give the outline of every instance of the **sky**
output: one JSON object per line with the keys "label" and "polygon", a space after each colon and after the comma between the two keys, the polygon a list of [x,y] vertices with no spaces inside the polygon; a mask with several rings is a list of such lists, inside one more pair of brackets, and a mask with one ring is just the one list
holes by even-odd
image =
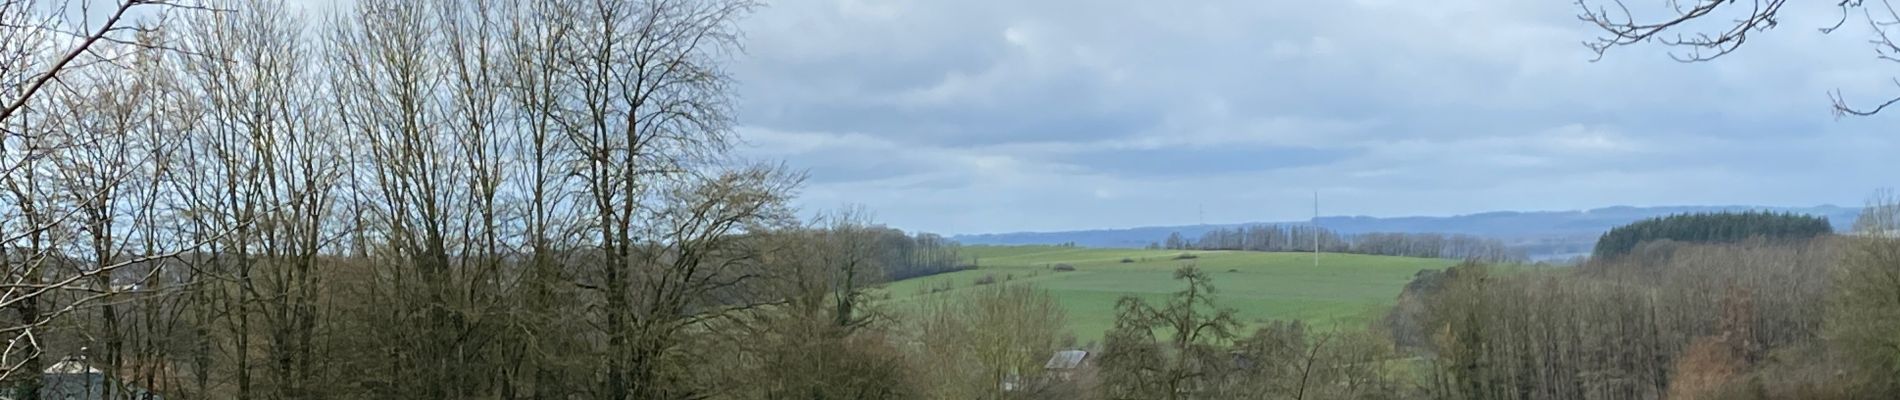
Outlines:
{"label": "sky", "polygon": [[[1872,104],[1900,94],[1900,65],[1875,59],[1865,18],[1854,18],[1833,34],[1820,33],[1843,15],[1825,2],[1787,4],[1776,29],[1751,36],[1743,50],[1710,63],[1679,64],[1659,45],[1618,48],[1596,63],[1583,42],[1599,34],[1579,19],[1573,0],[1179,0],[779,0],[743,20],[745,52],[731,59],[743,159],[781,163],[809,174],[796,204],[807,213],[861,206],[890,226],[916,231],[961,234],[1309,219],[1317,192],[1321,214],[1385,216],[1452,215],[1504,210],[1575,210],[1617,205],[1857,205],[1876,188],[1896,186],[1894,155],[1900,153],[1900,134],[1887,129],[1900,115],[1835,118],[1826,93],[1838,89],[1855,104]],[[1666,0],[1626,0],[1651,17]],[[320,10],[343,1],[291,0]]]}
{"label": "sky", "polygon": [[810,173],[798,201],[808,211],[862,204],[895,228],[955,234],[1307,219],[1317,191],[1323,215],[1448,215],[1500,210],[1570,210],[1616,205],[1856,205],[1877,187],[1891,187],[1900,135],[1884,129],[1900,116],[1835,118],[1826,93],[1839,88],[1850,101],[1876,103],[1900,92],[1893,79],[1900,70],[1874,58],[1863,19],[1825,36],[1841,12],[1825,4],[1789,5],[1778,29],[1753,36],[1741,51],[1711,63],[1679,64],[1660,46],[1619,47],[1598,62],[1582,43],[1596,35],[1570,0],[1314,1],[1205,0],[807,0],[776,2],[744,21],[746,53],[733,62],[744,156],[779,161]]}

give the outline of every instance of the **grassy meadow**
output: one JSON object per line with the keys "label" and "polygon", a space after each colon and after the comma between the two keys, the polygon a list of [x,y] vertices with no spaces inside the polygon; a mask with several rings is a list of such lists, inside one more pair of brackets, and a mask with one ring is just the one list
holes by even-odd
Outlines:
{"label": "grassy meadow", "polygon": [[[1049,291],[1067,309],[1067,325],[1081,344],[1097,340],[1113,325],[1115,301],[1123,295],[1140,295],[1155,304],[1166,300],[1168,294],[1185,286],[1172,278],[1172,271],[1190,262],[1212,275],[1220,306],[1236,309],[1241,322],[1249,324],[1277,319],[1302,319],[1321,329],[1349,325],[1355,328],[1373,320],[1395,301],[1403,286],[1420,270],[1442,268],[1455,264],[1453,260],[1323,253],[1316,268],[1311,253],[1288,253],[1071,248],[1048,246],[975,246],[962,248],[963,256],[977,265],[977,269],[891,282],[885,289],[894,308],[974,288],[978,280],[989,275],[999,284],[1030,284]],[[1074,271],[1058,272],[1052,268],[1060,263],[1074,266]],[[1198,258],[1181,260],[1175,258],[1185,252]]]}

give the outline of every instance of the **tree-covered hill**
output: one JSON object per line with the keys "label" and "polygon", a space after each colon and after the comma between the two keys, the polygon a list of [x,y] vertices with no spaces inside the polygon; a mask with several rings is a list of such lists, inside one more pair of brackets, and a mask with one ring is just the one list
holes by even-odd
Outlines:
{"label": "tree-covered hill", "polygon": [[1647,219],[1612,229],[1599,238],[1592,256],[1600,259],[1613,257],[1628,253],[1642,243],[1659,240],[1700,243],[1731,243],[1758,237],[1773,240],[1802,240],[1832,233],[1832,227],[1826,217],[1786,213],[1748,211],[1743,212],[1689,213]]}

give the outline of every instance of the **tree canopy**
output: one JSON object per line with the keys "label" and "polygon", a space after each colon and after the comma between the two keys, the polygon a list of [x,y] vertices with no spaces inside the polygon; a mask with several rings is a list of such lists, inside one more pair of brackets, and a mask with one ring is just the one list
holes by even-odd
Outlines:
{"label": "tree canopy", "polygon": [[1701,243],[1731,243],[1759,237],[1774,240],[1803,240],[1831,233],[1832,227],[1826,218],[1806,215],[1749,211],[1738,212],[1680,214],[1648,219],[1611,229],[1599,239],[1593,253],[1595,258],[1608,258],[1627,254],[1644,242],[1660,240]]}

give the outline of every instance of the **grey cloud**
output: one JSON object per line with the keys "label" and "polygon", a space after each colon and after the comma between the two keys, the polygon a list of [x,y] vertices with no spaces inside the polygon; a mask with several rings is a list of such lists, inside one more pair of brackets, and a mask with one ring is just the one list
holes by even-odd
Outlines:
{"label": "grey cloud", "polygon": [[1832,21],[1825,6],[1800,10],[1773,32],[1752,37],[1748,48],[1714,64],[1678,64],[1656,47],[1622,48],[1595,64],[1580,43],[1595,34],[1574,19],[1574,5],[1559,1],[1447,0],[1248,1],[1244,0],[786,0],[761,10],[745,23],[747,51],[732,64],[746,157],[780,160],[812,174],[799,202],[810,209],[860,202],[897,227],[955,233],[1194,223],[1203,207],[1210,222],[1302,219],[1316,189],[1331,213],[1379,215],[1440,214],[1506,209],[1588,208],[1615,204],[1724,203],[1855,203],[1867,189],[1892,182],[1880,172],[1900,145],[1875,119],[1834,120],[1822,94],[1839,87],[1856,99],[1882,99],[1892,70],[1870,57],[1854,28],[1826,37],[1811,30]]}
{"label": "grey cloud", "polygon": [[1348,150],[1287,147],[1253,147],[1233,146],[1209,148],[1179,148],[1155,150],[1105,150],[1071,154],[1057,159],[1064,163],[1081,166],[1091,173],[1136,178],[1167,178],[1200,177],[1244,173],[1328,164],[1349,158],[1353,152]]}
{"label": "grey cloud", "polygon": [[[1834,119],[1823,94],[1838,87],[1854,101],[1881,101],[1900,92],[1889,80],[1900,71],[1870,56],[1864,27],[1851,25],[1829,36],[1816,32],[1839,16],[1826,3],[1794,4],[1776,31],[1751,36],[1748,47],[1713,64],[1679,64],[1653,45],[1621,48],[1594,64],[1580,42],[1597,34],[1574,19],[1575,6],[1565,1],[1477,0],[1252,1],[1248,0],[783,0],[745,21],[747,52],[733,63],[745,157],[783,161],[812,174],[799,202],[810,209],[860,202],[900,228],[959,233],[1194,223],[1203,207],[1210,222],[1303,219],[1313,190],[1323,194],[1328,214],[1401,215],[1692,203],[1853,204],[1873,187],[1900,184],[1886,173],[1900,145],[1884,117]],[[291,0],[322,9],[332,1]]]}

